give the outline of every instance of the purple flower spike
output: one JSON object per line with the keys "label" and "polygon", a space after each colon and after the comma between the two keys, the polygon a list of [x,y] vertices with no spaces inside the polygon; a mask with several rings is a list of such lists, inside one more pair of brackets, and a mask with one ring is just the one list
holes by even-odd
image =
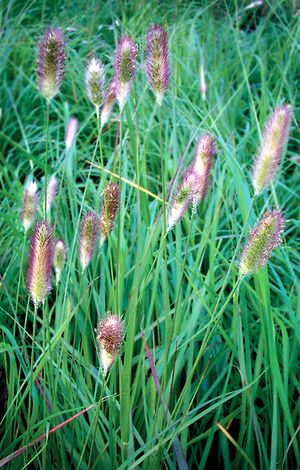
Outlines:
{"label": "purple flower spike", "polygon": [[70,149],[71,149],[75,142],[78,126],[78,122],[77,118],[73,117],[71,117],[68,123],[65,136],[65,144],[67,153]]}
{"label": "purple flower spike", "polygon": [[182,180],[173,198],[172,199],[168,209],[167,224],[167,232],[173,228],[176,224],[183,216],[186,211],[196,196],[196,192],[198,187],[200,183],[200,179],[198,174],[190,166],[185,172],[182,178]]}
{"label": "purple flower spike", "polygon": [[242,253],[240,261],[239,270],[241,275],[248,275],[253,273],[265,265],[267,261],[271,256],[273,250],[282,243],[281,235],[285,226],[285,221],[280,210],[272,210],[265,213],[254,229],[250,231],[248,242],[246,244]]}
{"label": "purple flower spike", "polygon": [[51,273],[54,255],[53,228],[45,221],[39,221],[35,227],[31,239],[28,264],[27,277],[27,288],[36,307],[42,302],[44,302],[52,287],[51,280]]}
{"label": "purple flower spike", "polygon": [[56,277],[56,284],[58,284],[60,280],[61,274],[62,271],[66,260],[66,254],[67,254],[65,241],[61,240],[56,240],[55,244],[54,255],[53,266],[55,271]]}
{"label": "purple flower spike", "polygon": [[59,91],[64,74],[65,57],[64,46],[64,39],[62,30],[59,28],[50,28],[45,33],[40,43],[39,47],[37,64],[38,86],[40,91],[49,102]]}
{"label": "purple flower spike", "polygon": [[123,323],[115,313],[108,312],[107,316],[99,323],[97,330],[97,341],[99,350],[100,360],[103,370],[105,376],[112,365],[122,345],[124,338],[124,327]]}
{"label": "purple flower spike", "polygon": [[283,105],[276,108],[275,109],[267,122],[263,133],[261,145],[254,165],[253,176],[253,185],[255,190],[255,194],[259,194],[263,189],[271,183],[275,176],[288,139],[289,128],[292,115],[292,109],[290,105]]}
{"label": "purple flower spike", "polygon": [[99,220],[97,216],[94,212],[87,212],[82,219],[80,230],[79,250],[80,260],[83,272],[91,261],[93,256],[95,252],[97,240],[99,233]]}
{"label": "purple flower spike", "polygon": [[104,104],[102,108],[101,115],[101,128],[104,128],[103,127],[109,119],[112,112],[113,107],[116,100],[115,82],[116,81],[112,80],[108,88],[105,98]]}
{"label": "purple flower spike", "polygon": [[58,186],[58,181],[54,174],[52,175],[49,180],[47,186],[47,213],[48,215],[50,211],[53,204],[54,199],[57,192]]}
{"label": "purple flower spike", "polygon": [[136,44],[135,44],[130,36],[123,36],[120,40],[117,46],[115,54],[114,71],[114,77],[116,97],[119,104],[120,110],[122,112],[125,104],[128,99],[133,79],[134,79],[136,71],[136,62],[138,54],[138,49]]}
{"label": "purple flower spike", "polygon": [[201,199],[203,199],[208,189],[209,177],[210,172],[214,156],[216,155],[216,143],[214,137],[207,133],[201,136],[198,140],[196,146],[195,156],[192,165],[192,169],[196,172],[199,177],[199,184],[195,191],[193,203],[193,210],[195,211],[197,206]]}
{"label": "purple flower spike", "polygon": [[88,63],[86,70],[86,81],[87,93],[89,98],[94,105],[96,109],[97,117],[99,117],[99,110],[104,98],[104,92],[105,74],[103,65],[100,59],[92,58]]}
{"label": "purple flower spike", "polygon": [[120,196],[119,186],[115,183],[110,183],[104,190],[102,196],[103,196],[100,215],[100,227],[101,237],[100,244],[101,246],[113,229],[115,221],[117,216],[119,206]]}
{"label": "purple flower spike", "polygon": [[25,232],[27,232],[33,222],[37,209],[38,200],[37,191],[37,186],[36,182],[31,181],[25,188],[23,202],[23,206],[21,218]]}
{"label": "purple flower spike", "polygon": [[169,53],[167,43],[167,36],[163,27],[154,23],[150,27],[146,37],[145,62],[145,72],[149,82],[150,87],[152,88],[156,96],[157,104],[161,106],[164,93],[168,87],[169,83],[169,77],[170,73],[169,68]]}

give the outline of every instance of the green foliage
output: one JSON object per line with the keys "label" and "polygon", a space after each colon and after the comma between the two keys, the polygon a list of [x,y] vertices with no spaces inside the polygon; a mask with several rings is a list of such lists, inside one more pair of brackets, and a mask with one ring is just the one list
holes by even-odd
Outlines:
{"label": "green foliage", "polygon": [[[1,246],[0,326],[1,330],[1,459],[92,404],[97,405],[16,458],[6,468],[20,469],[32,462],[33,468],[176,468],[177,435],[190,468],[290,468],[295,468],[300,460],[299,439],[299,316],[296,312],[299,268],[297,237],[299,230],[299,173],[298,74],[299,15],[296,2],[275,1],[247,11],[247,2],[162,2],[137,0],[125,2],[106,1],[24,2],[13,0],[3,3],[1,46],[0,214]],[[61,184],[50,215],[58,237],[66,241],[67,259],[59,284],[36,315],[24,283],[30,235],[24,236],[20,218],[24,183],[31,173],[32,160],[42,202],[46,149],[46,102],[37,92],[35,59],[38,41],[49,25],[61,26],[67,41],[66,75],[59,95],[50,103],[48,177],[55,172]],[[216,136],[218,148],[209,191],[193,216],[191,211],[164,237],[165,206],[157,199],[123,180],[120,185],[121,195],[119,213],[114,229],[82,275],[78,257],[79,222],[83,212],[100,209],[101,193],[110,180],[109,174],[87,162],[93,161],[162,198],[178,169],[189,165],[198,133],[208,130]],[[140,63],[143,57],[143,40],[151,21],[165,25],[170,42],[171,81],[159,114],[141,66],[122,117],[120,146],[115,148],[118,115],[116,108],[98,143],[98,128],[95,113],[85,91],[84,68],[91,54],[101,58],[111,79],[114,48],[122,33],[131,34],[140,47]],[[252,206],[251,170],[262,127],[273,106],[283,102],[293,105],[294,119],[286,157],[274,184],[257,198]],[[282,208],[288,222],[283,246],[275,251],[266,268],[240,283],[238,277],[239,241],[244,242],[250,226],[268,207]],[[108,309],[121,315],[125,324],[125,343],[106,380],[100,368],[94,330]],[[64,132],[69,116],[77,116],[80,124],[75,151],[66,163]],[[145,349],[146,341],[152,353],[161,386],[162,399],[171,412],[168,419],[154,384]],[[206,101],[201,99],[199,76],[202,61],[208,89]],[[43,207],[40,203],[38,219],[43,218]]]}

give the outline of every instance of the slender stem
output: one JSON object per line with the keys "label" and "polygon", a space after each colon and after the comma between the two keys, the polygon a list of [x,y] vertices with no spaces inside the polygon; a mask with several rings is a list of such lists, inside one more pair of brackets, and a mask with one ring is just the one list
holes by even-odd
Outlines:
{"label": "slender stem", "polygon": [[49,142],[49,109],[50,105],[49,101],[47,101],[46,110],[46,142],[45,163],[45,176],[44,181],[45,179],[44,192],[44,218],[46,221],[47,217],[47,180],[48,162]]}

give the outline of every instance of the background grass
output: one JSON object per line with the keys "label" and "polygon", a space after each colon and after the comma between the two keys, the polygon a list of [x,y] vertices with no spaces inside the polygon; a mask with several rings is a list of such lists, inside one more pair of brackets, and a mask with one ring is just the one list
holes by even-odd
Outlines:
{"label": "background grass", "polygon": [[[1,457],[6,456],[93,403],[95,407],[10,462],[10,468],[19,469],[31,464],[37,468],[175,468],[179,440],[190,468],[296,468],[300,461],[299,436],[299,312],[297,308],[299,261],[296,238],[299,233],[299,35],[299,8],[296,1],[266,1],[264,6],[246,9],[247,2],[150,2],[138,0],[127,2],[100,1],[50,2],[10,0],[1,4],[1,191],[1,312]],[[204,130],[214,133],[218,142],[218,153],[212,174],[212,187],[193,218],[190,211],[164,240],[159,201],[123,182],[119,220],[111,236],[82,276],[77,249],[79,215],[88,209],[99,211],[102,187],[109,181],[109,175],[95,167],[90,171],[88,160],[100,164],[96,117],[85,93],[84,68],[89,55],[95,54],[104,60],[109,78],[112,74],[111,62],[117,39],[127,31],[140,45],[140,63],[143,56],[143,39],[151,21],[162,23],[167,27],[171,52],[171,82],[159,116],[140,66],[123,119],[121,145],[117,148],[122,176],[161,197],[180,165],[186,166],[192,159],[196,136]],[[24,185],[31,172],[29,162],[34,162],[34,176],[39,182],[41,219],[45,153],[45,102],[36,89],[36,52],[38,40],[50,24],[64,28],[67,44],[66,76],[60,93],[50,106],[50,131],[49,176],[55,171],[61,185],[51,215],[58,236],[66,240],[68,255],[61,283],[37,312],[36,338],[32,349],[34,311],[24,284],[29,238],[24,236],[20,219]],[[295,113],[287,152],[275,184],[256,200],[247,222],[247,215],[252,199],[251,168],[265,119],[276,104],[290,102]],[[238,278],[236,258],[228,271],[245,223],[245,232],[268,207],[281,207],[288,221],[283,246],[275,251],[267,267],[243,281],[233,294]],[[108,309],[123,315],[126,333],[123,349],[105,382],[99,366],[94,329]],[[112,169],[118,117],[116,108],[110,123],[100,139],[106,169]],[[79,126],[76,149],[65,165],[64,132],[69,116],[78,116]],[[171,413],[166,417],[151,374],[145,348],[146,341],[154,359],[163,398]],[[202,101],[198,81],[201,60],[204,64],[208,89],[206,101]],[[37,376],[51,406],[35,384]]]}

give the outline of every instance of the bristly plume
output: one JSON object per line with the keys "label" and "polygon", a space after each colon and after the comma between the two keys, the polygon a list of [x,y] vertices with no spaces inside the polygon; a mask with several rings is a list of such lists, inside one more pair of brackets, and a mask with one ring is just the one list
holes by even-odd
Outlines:
{"label": "bristly plume", "polygon": [[157,105],[161,106],[164,93],[168,87],[169,83],[169,77],[170,73],[169,68],[169,53],[167,43],[167,36],[163,27],[154,23],[150,27],[146,37],[145,60],[145,72],[149,82],[150,87],[152,88],[156,96]]}
{"label": "bristly plume", "polygon": [[38,84],[40,91],[49,102],[59,91],[64,74],[65,63],[64,40],[63,33],[60,28],[51,28],[47,30],[42,39],[39,46],[37,66]]}
{"label": "bristly plume", "polygon": [[138,53],[138,49],[136,44],[135,44],[130,36],[123,36],[120,40],[117,46],[115,54],[114,69],[114,73],[115,91],[117,100],[119,104],[120,111],[122,112],[125,104],[128,99],[133,79],[134,79],[136,71],[136,64]]}
{"label": "bristly plume", "polygon": [[122,345],[124,338],[124,328],[123,323],[115,313],[108,312],[107,316],[99,323],[97,330],[97,337],[96,337],[98,346],[101,365],[103,370],[105,376],[112,365]]}
{"label": "bristly plume", "polygon": [[173,228],[176,224],[183,216],[189,206],[193,201],[196,196],[196,191],[200,184],[200,180],[199,176],[196,171],[194,171],[192,167],[189,167],[184,173],[182,180],[179,186],[172,199],[168,209],[167,220],[167,232]]}
{"label": "bristly plume", "polygon": [[73,117],[72,116],[69,120],[66,131],[65,138],[65,144],[67,153],[70,149],[71,149],[75,142],[77,133],[78,126],[78,122],[77,118]]}
{"label": "bristly plume", "polygon": [[200,70],[200,88],[201,96],[204,102],[206,100],[207,90],[207,85],[205,80],[205,76],[203,63],[201,63]]}
{"label": "bristly plume", "polygon": [[28,185],[25,188],[23,201],[23,205],[21,217],[23,226],[26,233],[32,224],[36,214],[38,201],[37,189],[37,185],[35,181],[30,181]]}
{"label": "bristly plume", "polygon": [[80,231],[79,248],[80,261],[83,272],[91,261],[95,252],[98,237],[99,233],[99,220],[97,216],[94,212],[87,212],[83,217],[81,223]]}
{"label": "bristly plume", "polygon": [[285,221],[280,210],[273,210],[266,212],[258,223],[250,232],[248,241],[245,246],[240,259],[239,270],[241,275],[248,275],[254,273],[260,268],[264,266],[271,255],[273,250],[282,243],[281,235],[285,226]]}
{"label": "bristly plume", "polygon": [[105,240],[113,229],[115,221],[117,216],[119,206],[120,196],[119,186],[115,183],[110,183],[103,191],[102,196],[102,200],[100,216],[100,230],[101,234],[100,245],[102,245]]}
{"label": "bristly plume", "polygon": [[39,221],[36,225],[32,234],[31,239],[28,264],[27,277],[27,288],[36,307],[42,302],[44,302],[52,287],[51,280],[51,273],[54,255],[53,228],[45,221]]}
{"label": "bristly plume", "polygon": [[49,180],[47,186],[47,214],[49,214],[58,188],[58,181],[54,174],[52,175]]}
{"label": "bristly plume", "polygon": [[275,176],[288,139],[289,128],[292,115],[292,109],[290,105],[283,105],[276,108],[271,115],[266,124],[263,132],[261,145],[254,165],[253,176],[253,185],[255,190],[255,194],[259,194],[263,189],[271,183]]}
{"label": "bristly plume", "polygon": [[116,100],[115,84],[115,80],[112,80],[108,88],[105,98],[103,106],[101,112],[101,128],[104,128],[103,127],[109,119],[112,112],[113,107]]}
{"label": "bristly plume", "polygon": [[197,206],[201,199],[203,199],[208,189],[209,177],[213,159],[216,154],[216,145],[215,138],[211,135],[206,133],[199,137],[196,146],[195,156],[191,166],[194,172],[196,172],[199,178],[199,183],[197,188],[195,188],[193,203],[193,210],[195,211]]}
{"label": "bristly plume", "polygon": [[97,116],[99,119],[99,109],[103,102],[104,98],[104,92],[105,74],[104,67],[100,59],[93,58],[87,63],[86,74],[86,83],[87,93],[90,100],[94,105],[96,109]]}
{"label": "bristly plume", "polygon": [[54,257],[53,266],[55,271],[56,277],[56,284],[58,284],[60,280],[61,274],[62,271],[66,260],[66,245],[64,241],[62,240],[56,240],[55,244],[54,253]]}

